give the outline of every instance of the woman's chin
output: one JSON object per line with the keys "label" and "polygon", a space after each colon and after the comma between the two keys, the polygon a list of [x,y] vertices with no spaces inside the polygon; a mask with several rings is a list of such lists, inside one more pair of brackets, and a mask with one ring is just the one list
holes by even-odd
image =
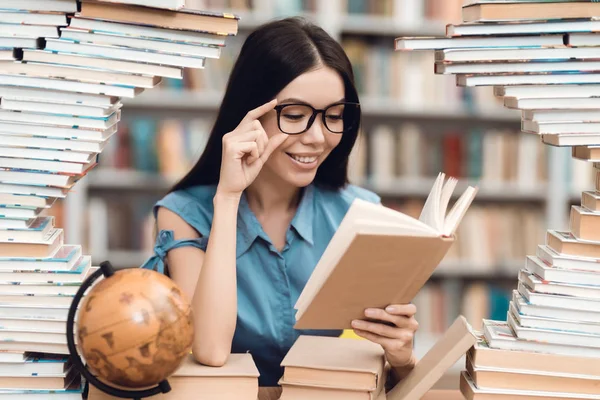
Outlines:
{"label": "woman's chin", "polygon": [[300,188],[305,187],[309,185],[314,181],[316,174],[315,172],[307,172],[301,173],[296,172],[287,174],[285,181],[294,186]]}

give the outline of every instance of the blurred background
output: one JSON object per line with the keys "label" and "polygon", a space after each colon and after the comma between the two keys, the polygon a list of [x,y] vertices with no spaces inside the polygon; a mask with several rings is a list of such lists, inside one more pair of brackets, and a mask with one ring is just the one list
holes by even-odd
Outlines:
{"label": "blurred background", "polygon": [[394,52],[394,38],[401,36],[444,35],[446,23],[460,22],[461,0],[206,0],[197,2],[199,8],[233,12],[241,17],[239,35],[230,39],[219,60],[212,60],[205,70],[186,71],[185,80],[164,80],[161,86],[125,103],[119,131],[102,154],[99,167],[79,182],[63,204],[52,208],[70,243],[84,243],[84,254],[92,254],[95,265],[106,259],[120,267],[140,266],[151,253],[154,241],[151,208],[199,157],[215,117],[231,67],[246,36],[257,26],[273,18],[300,14],[319,24],[342,44],[353,64],[363,110],[362,132],[351,162],[351,181],[379,193],[386,205],[417,217],[438,171],[461,179],[455,194],[460,195],[468,184],[479,184],[480,192],[461,225],[457,241],[432,278],[416,298],[420,328],[416,346],[440,335],[460,312],[478,329],[482,318],[505,320],[511,290],[516,288],[518,271],[524,263],[526,254],[534,254],[537,244],[544,243],[545,229],[567,229],[569,206],[578,202],[581,190],[593,188],[592,166],[570,158],[569,150],[542,145],[536,136],[520,133],[520,116],[517,111],[506,110],[494,96],[492,88],[465,89],[456,87],[454,76],[433,75],[433,52]]}

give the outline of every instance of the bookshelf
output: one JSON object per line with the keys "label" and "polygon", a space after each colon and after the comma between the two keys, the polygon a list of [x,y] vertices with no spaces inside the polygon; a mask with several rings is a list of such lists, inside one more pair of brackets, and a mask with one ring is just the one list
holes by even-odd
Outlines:
{"label": "bookshelf", "polygon": [[[394,9],[393,15],[374,15],[367,10],[363,13],[350,12],[352,7],[347,0],[337,0],[325,2],[292,1],[283,6],[276,0],[253,1],[253,6],[230,10],[240,16],[240,40],[225,48],[224,56],[234,59],[244,36],[255,27],[276,17],[298,13],[318,23],[338,40],[372,38],[393,47],[393,38],[400,36],[443,35],[445,22],[456,18],[456,15],[434,19],[424,16],[428,7],[436,7],[436,0],[393,0],[388,2]],[[399,99],[381,96],[369,96],[362,94],[361,100],[367,137],[371,126],[378,123],[400,124],[406,122],[428,125],[433,131],[446,126],[519,129],[519,114],[496,104],[483,108],[462,104],[446,103],[441,106],[424,103],[420,105],[403,104]],[[482,184],[476,201],[492,202],[535,203],[545,209],[547,226],[566,227],[568,206],[579,197],[580,189],[564,190],[570,182],[564,167],[571,159],[566,149],[551,148],[548,155],[548,182],[531,186],[521,186],[508,183]],[[98,196],[105,192],[122,191],[125,196],[135,192],[152,193],[156,196],[165,191],[175,181],[155,174],[127,171],[104,170],[102,166],[82,180],[77,193],[67,198],[65,209],[68,240],[78,242],[84,235],[84,222],[79,217],[90,195]],[[173,118],[185,120],[200,117],[212,120],[220,104],[223,90],[193,90],[167,87],[148,91],[133,99],[124,99],[123,123],[142,117]],[[366,180],[357,183],[382,195],[386,199],[423,198],[429,190],[432,178],[424,177],[415,179],[397,179],[386,184],[376,184]],[[424,79],[453,80],[452,76],[434,76],[433,71],[424,71]],[[206,70],[219,68],[212,63]],[[491,88],[481,88],[489,92]],[[464,177],[461,182],[469,182]]]}
{"label": "bookshelf", "polygon": [[[463,91],[455,87],[454,76],[435,76],[428,56],[399,55],[393,52],[393,38],[401,36],[443,35],[445,23],[457,19],[455,14],[428,16],[432,9],[455,10],[460,8],[463,0],[380,0],[395,9],[391,14],[379,15],[355,9],[357,2],[352,0],[298,1],[254,0],[252,8],[230,10],[240,16],[240,34],[223,51],[223,64],[212,63],[184,84],[200,82],[200,88],[176,87],[165,81],[162,89],[150,90],[133,99],[124,99],[122,124],[126,126],[137,119],[175,119],[189,123],[202,119],[207,131],[219,106],[227,76],[227,68],[235,58],[244,37],[257,26],[279,16],[300,14],[316,22],[345,46],[362,82],[361,101],[364,119],[364,136],[368,153],[379,125],[391,126],[399,136],[405,123],[419,126],[425,136],[441,135],[449,129],[463,134],[478,129],[484,137],[495,131],[519,132],[520,128],[519,112],[506,109],[491,96],[492,88]],[[542,216],[540,230],[567,228],[569,205],[578,201],[582,188],[593,188],[591,176],[583,176],[581,171],[592,166],[573,165],[568,149],[554,148],[538,143],[539,148],[548,148],[544,164],[546,179],[522,185],[511,180],[495,181],[482,179],[476,202],[482,210],[493,207],[511,210],[520,207],[538,211]],[[123,203],[145,199],[145,205],[158,200],[175,181],[156,172],[131,169],[116,169],[110,164],[103,166],[101,159],[100,167],[84,178],[66,199],[65,216],[66,241],[75,243],[86,242],[91,230],[103,228],[90,227],[88,221],[90,199],[121,198]],[[507,290],[515,286],[518,269],[524,264],[524,258],[499,258],[484,262],[455,258],[445,261],[432,277],[433,284],[450,282],[460,288],[480,284],[498,285]],[[379,181],[368,166],[362,176],[353,182],[381,194],[384,202],[399,203],[413,200],[424,201],[434,179],[425,173],[415,176],[396,176],[386,181]],[[99,250],[89,249],[95,260],[107,259],[121,267],[139,265],[145,261],[152,247],[141,249],[105,248]],[[388,89],[376,79],[380,75],[392,82],[390,92],[382,95],[379,91]],[[458,193],[467,185],[480,180],[467,177],[460,178]],[[379,68],[387,63],[394,56],[390,69],[381,74]],[[379,59],[377,66],[366,64],[373,56]],[[511,241],[516,240],[508,234],[499,240]],[[529,244],[527,254],[535,253],[535,247]],[[365,163],[371,163],[367,154]]]}

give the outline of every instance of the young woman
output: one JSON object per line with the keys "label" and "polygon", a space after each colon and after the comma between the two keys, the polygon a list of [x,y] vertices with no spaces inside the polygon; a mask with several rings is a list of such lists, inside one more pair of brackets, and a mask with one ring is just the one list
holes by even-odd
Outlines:
{"label": "young woman", "polygon": [[[299,331],[294,329],[294,305],[323,252],[355,197],[378,203],[380,198],[373,193],[348,184],[347,175],[348,158],[357,136],[360,122],[360,108],[351,65],[341,46],[322,29],[303,20],[290,18],[265,24],[249,35],[233,68],[221,106],[205,150],[196,165],[154,208],[158,231],[155,254],[144,266],[168,274],[188,296],[193,306],[195,334],[193,354],[201,364],[222,366],[230,353],[251,352],[260,373],[259,386],[275,386],[283,373],[280,362],[300,334],[339,336],[341,331]],[[382,346],[396,382],[414,367],[415,360],[412,350],[413,336],[417,328],[414,305],[391,305],[385,309],[366,309],[365,320],[353,321],[356,334]]]}

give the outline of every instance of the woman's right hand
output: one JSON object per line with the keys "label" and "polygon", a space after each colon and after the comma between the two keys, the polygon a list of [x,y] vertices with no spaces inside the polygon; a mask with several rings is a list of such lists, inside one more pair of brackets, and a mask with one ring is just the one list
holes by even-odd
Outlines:
{"label": "woman's right hand", "polygon": [[275,99],[248,112],[244,118],[234,130],[224,135],[220,176],[217,192],[228,195],[239,196],[255,179],[273,151],[287,139],[288,135],[281,132],[269,138],[258,119],[276,107],[277,100]]}

